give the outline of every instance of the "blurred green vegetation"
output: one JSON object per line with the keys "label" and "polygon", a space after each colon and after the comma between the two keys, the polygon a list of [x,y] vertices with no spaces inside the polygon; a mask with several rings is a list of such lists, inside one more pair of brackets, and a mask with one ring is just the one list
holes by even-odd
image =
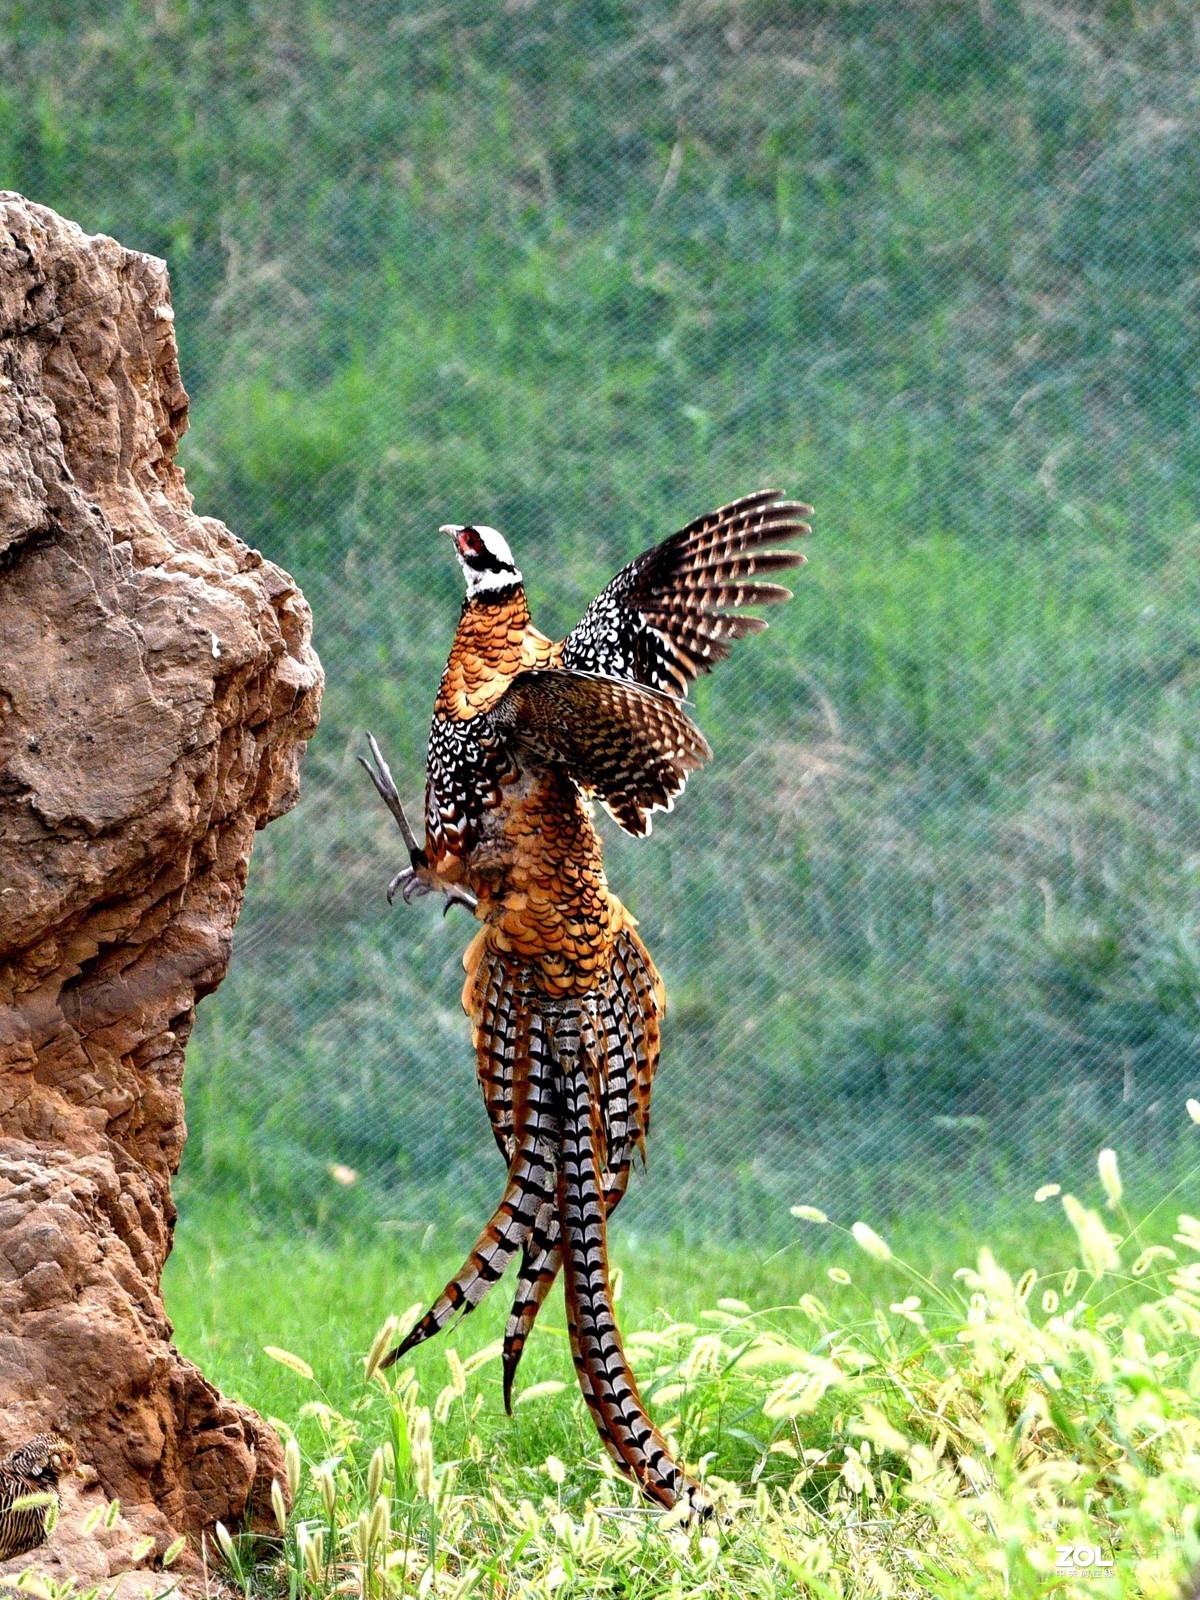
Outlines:
{"label": "blurred green vegetation", "polygon": [[[165,1288],[178,1344],[227,1393],[271,1417],[294,1418],[301,1385],[265,1353],[264,1345],[282,1346],[311,1362],[324,1398],[349,1410],[362,1391],[361,1359],[387,1316],[430,1304],[461,1261],[436,1229],[415,1237],[403,1230],[335,1230],[299,1235],[285,1251],[270,1219],[247,1220],[241,1208],[208,1197],[198,1200],[166,1267]],[[690,1248],[669,1234],[622,1241],[611,1262],[620,1286],[619,1313],[627,1330],[657,1327],[669,1318],[703,1322],[721,1297],[739,1297],[766,1318],[778,1313],[799,1339],[797,1309],[805,1295],[817,1295],[846,1322],[869,1329],[874,1308],[926,1283],[951,1284],[958,1269],[977,1261],[982,1240],[975,1229],[947,1220],[908,1215],[887,1240],[897,1260],[879,1264],[852,1243],[846,1223],[824,1228],[783,1215],[778,1248],[759,1249],[749,1240],[703,1242]],[[552,1448],[571,1459],[595,1454],[593,1426],[577,1395],[560,1284],[555,1284],[523,1357],[518,1388],[554,1379],[564,1382],[570,1406],[515,1410],[513,1423],[505,1420],[497,1370],[488,1373],[486,1431],[505,1434],[537,1462]],[[1016,1276],[1034,1261],[1045,1284],[1058,1284],[1079,1254],[1057,1198],[1038,1205],[1024,1184],[1010,1198],[1010,1219],[1019,1217],[1020,1233],[1001,1240],[1003,1265]],[[467,1359],[502,1337],[511,1301],[502,1284],[470,1315],[455,1322],[450,1337],[423,1344],[407,1358],[427,1391],[437,1392],[445,1373],[447,1343]],[[1175,1214],[1170,1193],[1138,1228],[1137,1245],[1169,1241]],[[1093,1173],[1084,1190],[1090,1199],[1100,1195]],[[1110,1284],[1106,1307],[1122,1292]],[[548,1445],[546,1429],[564,1430]]]}
{"label": "blurred green vegetation", "polygon": [[[1117,1137],[1130,1163],[1170,1164],[1200,1072],[1197,795],[1200,682],[1200,312],[1198,42],[1191,5],[840,0],[406,5],[325,0],[0,4],[0,182],[169,260],[194,421],[184,460],[198,503],[296,574],[313,604],[329,689],[299,808],[259,840],[232,976],[202,1010],[190,1057],[187,1194],[236,1195],[265,1215],[336,1222],[363,1213],[407,1226],[476,1212],[498,1188],[457,998],[466,921],[382,904],[399,842],[352,756],[371,726],[415,800],[430,702],[458,610],[460,579],[434,529],[445,519],[494,522],[518,551],[541,626],[561,632],[617,565],[697,512],[766,483],[813,501],[816,525],[795,601],[696,695],[716,759],[647,845],[612,840],[609,871],[666,975],[671,1001],[647,1191],[629,1204],[641,1229],[769,1235],[794,1199],[869,1205],[869,1215],[995,1208],[1019,1181],[1066,1178]],[[363,1174],[350,1190],[330,1181],[331,1161]]]}

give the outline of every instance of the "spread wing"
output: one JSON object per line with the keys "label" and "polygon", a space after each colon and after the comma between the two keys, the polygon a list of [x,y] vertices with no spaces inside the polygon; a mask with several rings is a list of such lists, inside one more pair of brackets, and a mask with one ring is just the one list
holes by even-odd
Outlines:
{"label": "spread wing", "polygon": [[706,740],[674,698],[646,686],[586,672],[549,669],[520,673],[490,714],[494,727],[505,732],[511,742],[539,760],[561,764],[584,791],[597,796],[626,831],[639,836],[650,832],[650,812],[670,807],[691,773],[712,756]]}
{"label": "spread wing", "polygon": [[762,577],[804,564],[803,554],[769,547],[807,533],[808,506],[784,500],[778,491],[760,491],[702,517],[626,566],[595,599],[563,644],[562,663],[569,668],[633,680],[684,698],[692,681],[730,653],[730,641],[768,626],[760,617],[725,610],[789,599],[791,591]]}

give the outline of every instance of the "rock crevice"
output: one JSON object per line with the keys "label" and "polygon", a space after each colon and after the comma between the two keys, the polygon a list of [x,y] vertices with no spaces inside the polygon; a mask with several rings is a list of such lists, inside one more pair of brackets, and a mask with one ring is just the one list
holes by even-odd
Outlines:
{"label": "rock crevice", "polygon": [[[174,1348],[159,1286],[175,1220],[170,1188],[184,1144],[183,1058],[197,1000],[218,985],[227,970],[254,832],[295,802],[300,755],[316,724],[322,683],[305,600],[290,578],[211,518],[196,516],[175,455],[187,418],[164,264],[76,226],[14,194],[0,194],[0,1453],[51,1427],[70,1436],[106,1494],[120,1497],[132,1535],[154,1534],[158,1554],[178,1534],[253,1519],[282,1463],[278,1440],[254,1413],[225,1399]],[[122,1544],[108,1540],[106,1561],[119,1564]]]}

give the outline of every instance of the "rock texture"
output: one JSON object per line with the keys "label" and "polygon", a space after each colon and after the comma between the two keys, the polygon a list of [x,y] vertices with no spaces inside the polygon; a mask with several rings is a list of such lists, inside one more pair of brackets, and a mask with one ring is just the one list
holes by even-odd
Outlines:
{"label": "rock texture", "polygon": [[[11,194],[0,193],[0,1453],[51,1427],[71,1437],[107,1495],[120,1497],[132,1538],[154,1535],[158,1555],[177,1534],[254,1520],[282,1466],[278,1439],[253,1412],[226,1400],[173,1347],[159,1287],[175,1221],[170,1188],[185,1140],[182,1092],[184,1052],[197,1000],[222,981],[242,900],[253,833],[295,802],[300,754],[316,723],[322,682],[305,601],[290,578],[211,519],[195,516],[174,452],[187,420],[165,266]],[[130,1541],[108,1540],[119,1566]]]}

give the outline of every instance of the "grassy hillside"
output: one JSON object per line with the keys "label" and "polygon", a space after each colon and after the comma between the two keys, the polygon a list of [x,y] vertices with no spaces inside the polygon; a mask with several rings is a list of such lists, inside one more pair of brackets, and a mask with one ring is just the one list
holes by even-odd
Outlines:
{"label": "grassy hillside", "polygon": [[[437,1291],[445,1264],[421,1246],[365,1243],[361,1236],[281,1239],[211,1210],[193,1220],[168,1268],[178,1339],[224,1387],[257,1405],[291,1442],[295,1508],[280,1537],[238,1538],[227,1562],[245,1595],[382,1595],[603,1597],[636,1600],[689,1595],[711,1600],[1042,1600],[1178,1600],[1200,1557],[1194,1510],[1200,1481],[1200,1397],[1195,1380],[1199,1227],[1157,1183],[1147,1213],[1126,1211],[1116,1161],[1107,1160],[1104,1213],[1021,1188],[1013,1198],[1020,1225],[989,1249],[941,1219],[913,1219],[892,1237],[788,1218],[792,1246],[767,1259],[746,1244],[689,1251],[622,1247],[622,1320],[642,1391],[658,1423],[718,1496],[722,1517],[686,1531],[637,1504],[634,1490],[608,1468],[576,1388],[558,1292],[545,1307],[522,1363],[512,1418],[503,1413],[497,1360],[505,1310],[498,1296],[391,1372],[368,1378],[362,1360]],[[1101,1564],[1055,1573],[1063,1545],[1099,1546]],[[812,1259],[812,1238],[824,1236],[836,1265]]]}
{"label": "grassy hillside", "polygon": [[[429,703],[457,612],[460,580],[434,530],[445,519],[495,522],[518,550],[543,628],[565,628],[616,565],[696,512],[767,482],[812,500],[818,516],[795,602],[696,696],[717,759],[644,847],[612,840],[610,872],[666,973],[672,1001],[642,1225],[739,1234],[773,1229],[792,1199],[869,1200],[876,1218],[925,1206],[1002,1204],[1014,1173],[1066,1177],[1119,1131],[1130,1162],[1170,1163],[1180,1097],[1200,1087],[1200,946],[1196,923],[1200,550],[1197,54],[1188,5],[829,3],[415,5],[162,0],[1,8],[0,182],[169,259],[194,418],[185,463],[200,504],[296,573],[313,603],[330,689],[300,808],[261,839],[232,978],[203,1009],[190,1061],[188,1183],[304,1219],[364,1210],[408,1227],[472,1212],[496,1186],[456,997],[466,922],[382,905],[397,843],[352,754],[372,726],[415,799]],[[328,1179],[334,1160],[365,1175],[347,1192]]]}

